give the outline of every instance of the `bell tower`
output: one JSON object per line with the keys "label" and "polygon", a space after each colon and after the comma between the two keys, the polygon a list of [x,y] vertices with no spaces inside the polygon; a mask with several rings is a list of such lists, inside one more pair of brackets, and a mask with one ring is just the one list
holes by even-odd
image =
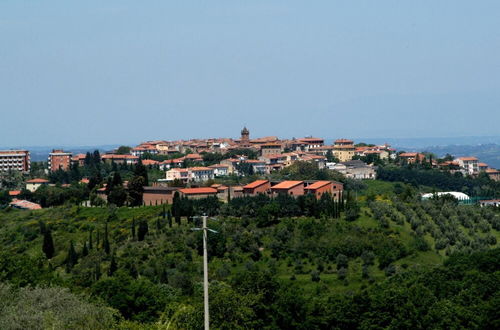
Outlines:
{"label": "bell tower", "polygon": [[240,144],[244,146],[249,146],[250,142],[249,144],[250,139],[249,138],[250,134],[249,130],[245,127],[244,127],[241,132],[241,135]]}

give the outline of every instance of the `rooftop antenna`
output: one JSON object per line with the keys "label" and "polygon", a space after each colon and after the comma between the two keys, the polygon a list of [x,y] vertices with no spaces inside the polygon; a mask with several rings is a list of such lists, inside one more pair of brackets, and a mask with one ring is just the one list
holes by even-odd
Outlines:
{"label": "rooftop antenna", "polygon": [[[207,221],[208,217],[205,213],[201,218],[203,220],[201,228],[192,228],[192,230],[197,231],[203,231],[203,256],[204,278],[204,329],[209,330],[209,298],[208,293],[209,295],[208,288],[208,263],[207,240],[207,231],[214,233],[219,233],[214,230],[207,227]],[[196,216],[192,218],[200,218],[200,216]],[[215,220],[215,218],[211,218]]]}

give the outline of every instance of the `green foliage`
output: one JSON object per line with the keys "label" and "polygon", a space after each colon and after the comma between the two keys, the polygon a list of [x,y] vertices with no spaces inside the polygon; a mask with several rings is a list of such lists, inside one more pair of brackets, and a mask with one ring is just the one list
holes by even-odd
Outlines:
{"label": "green foliage", "polygon": [[121,155],[125,155],[130,154],[132,148],[129,146],[120,146],[118,149],[117,147],[116,154]]}
{"label": "green foliage", "polygon": [[43,237],[43,241],[42,250],[43,252],[47,258],[47,259],[51,259],[53,257],[54,253],[54,245],[52,235],[50,228],[45,228],[42,232],[44,239]]}
{"label": "green foliage", "polygon": [[[353,221],[331,216],[324,210],[329,200],[276,198],[261,196],[248,199],[233,198],[229,204],[221,205],[213,200],[187,201],[179,197],[177,203],[183,218],[202,210],[216,210],[220,213],[237,212],[241,215],[219,216],[219,221],[209,223],[218,233],[209,233],[209,271],[212,327],[224,329],[253,328],[359,328],[374,324],[378,327],[432,327],[432,321],[440,324],[494,328],[495,300],[498,266],[497,254],[477,253],[491,247],[488,237],[497,237],[496,224],[500,215],[497,210],[444,203],[405,201],[396,199],[364,203],[357,201],[360,217]],[[4,248],[0,255],[0,281],[12,283],[15,287],[34,286],[67,286],[74,292],[91,292],[94,304],[101,302],[117,311],[128,321],[110,327],[133,328],[146,327],[201,328],[203,319],[202,262],[202,233],[189,229],[197,225],[183,221],[176,225],[165,226],[162,217],[173,219],[170,206],[132,208],[102,208],[62,207],[30,212],[0,210],[0,243]],[[75,250],[82,251],[84,242],[89,242],[88,254],[81,253],[68,273],[64,272],[69,242],[76,242]],[[131,239],[131,226],[135,227],[135,217],[141,224],[157,222],[156,229],[140,240]],[[55,250],[50,263],[39,250],[48,227],[52,230]],[[445,251],[438,252],[433,247],[437,242],[433,235],[443,235],[450,243],[450,258],[440,267]],[[99,232],[98,249],[90,247],[91,231]],[[105,249],[107,236],[111,252],[107,255]]]}
{"label": "green foliage", "polygon": [[5,330],[14,329],[109,329],[115,327],[119,318],[117,311],[97,303],[90,304],[85,298],[70,293],[68,289],[58,288],[26,288],[16,289],[9,285],[0,283],[0,328]]}

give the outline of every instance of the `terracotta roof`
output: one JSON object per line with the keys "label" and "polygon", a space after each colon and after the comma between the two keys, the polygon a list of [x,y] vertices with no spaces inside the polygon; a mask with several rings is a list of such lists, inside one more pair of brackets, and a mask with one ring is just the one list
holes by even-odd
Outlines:
{"label": "terracotta roof", "polygon": [[242,187],[245,189],[253,189],[269,182],[268,180],[257,180],[244,186]]}
{"label": "terracotta roof", "polygon": [[229,168],[229,165],[221,164],[216,164],[208,166],[210,168]]}
{"label": "terracotta roof", "polygon": [[320,143],[324,142],[324,139],[320,138],[314,138],[310,137],[312,138],[301,138],[296,141],[303,142],[307,142],[305,143],[312,142],[322,142]]}
{"label": "terracotta roof", "polygon": [[45,179],[38,178],[34,178],[36,179],[32,179],[25,182],[27,183],[49,183],[49,181]]}
{"label": "terracotta roof", "polygon": [[146,160],[142,160],[142,164],[146,166],[154,165],[159,164],[159,161],[148,159],[144,159]]}
{"label": "terracotta roof", "polygon": [[213,171],[213,169],[208,167],[190,167],[192,168],[187,168],[191,171]]}
{"label": "terracotta roof", "polygon": [[304,188],[310,190],[318,189],[330,184],[334,184],[330,181],[318,181]]}
{"label": "terracotta roof", "polygon": [[202,156],[199,154],[188,154],[184,157],[187,159],[202,159]]}
{"label": "terracotta roof", "polygon": [[72,160],[76,161],[77,160],[81,160],[86,158],[86,155],[84,154],[78,154],[74,156],[73,155]]}
{"label": "terracotta roof", "polygon": [[335,140],[335,143],[353,143],[353,140],[347,139],[339,139]]}
{"label": "terracotta roof", "polygon": [[270,188],[275,189],[290,189],[300,184],[303,184],[303,181],[284,181]]}
{"label": "terracotta roof", "polygon": [[460,159],[458,160],[467,161],[475,161],[479,160],[475,157],[461,157],[457,159]]}
{"label": "terracotta roof", "polygon": [[180,172],[188,172],[188,169],[186,168],[173,168],[168,171],[169,172],[175,171]]}
{"label": "terracotta roof", "polygon": [[80,183],[88,184],[90,182],[88,178],[82,178],[80,181]]}
{"label": "terracotta roof", "polygon": [[488,167],[488,164],[484,163],[478,163],[478,166],[481,167]]}
{"label": "terracotta roof", "polygon": [[413,152],[409,152],[407,153],[402,153],[398,156],[403,157],[417,157],[417,155],[421,155],[421,154]]}
{"label": "terracotta roof", "polygon": [[125,155],[109,154],[105,154],[100,158],[105,159],[139,159],[139,157],[138,156],[130,155]]}
{"label": "terracotta roof", "polygon": [[17,196],[21,194],[21,191],[19,190],[11,190],[13,191],[9,191],[9,196]]}
{"label": "terracotta roof", "polygon": [[42,209],[42,207],[38,204],[25,200],[20,200],[14,199],[10,204],[11,206],[23,209],[27,209],[32,210]]}
{"label": "terracotta roof", "polygon": [[179,191],[184,194],[186,195],[197,194],[216,194],[218,190],[210,187],[202,187],[200,188],[188,188],[180,189]]}
{"label": "terracotta roof", "polygon": [[247,160],[243,162],[246,162],[244,163],[257,164],[265,164],[265,161],[257,160]]}

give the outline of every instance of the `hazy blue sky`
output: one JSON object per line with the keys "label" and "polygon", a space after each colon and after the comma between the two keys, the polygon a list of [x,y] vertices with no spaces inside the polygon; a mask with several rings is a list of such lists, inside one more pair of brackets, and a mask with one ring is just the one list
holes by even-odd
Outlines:
{"label": "hazy blue sky", "polygon": [[154,1],[98,0],[70,1],[0,0],[0,146],[33,145],[71,145],[139,142],[143,140],[217,136],[237,136],[245,123],[253,136],[274,135],[289,137],[312,135],[326,137],[399,137],[500,135],[500,1],[419,0],[315,1],[272,0]]}

